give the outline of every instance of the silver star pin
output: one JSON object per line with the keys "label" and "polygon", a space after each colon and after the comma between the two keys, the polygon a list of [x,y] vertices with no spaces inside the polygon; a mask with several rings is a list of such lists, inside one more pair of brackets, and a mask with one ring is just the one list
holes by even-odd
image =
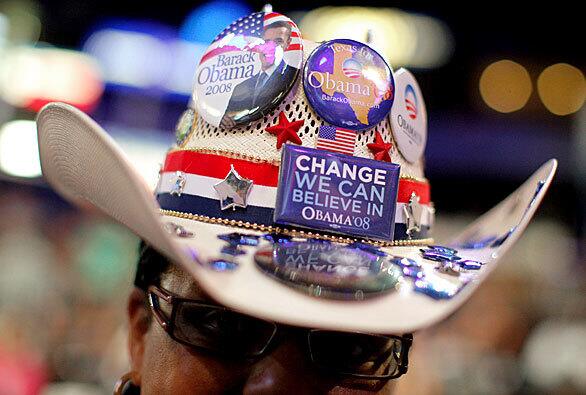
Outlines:
{"label": "silver star pin", "polygon": [[247,197],[253,185],[253,181],[240,176],[231,164],[231,169],[226,176],[224,180],[213,186],[220,198],[221,210],[225,210],[231,208],[236,211],[236,207],[247,208]]}
{"label": "silver star pin", "polygon": [[424,209],[423,205],[420,204],[420,197],[414,192],[412,192],[408,204],[403,208],[405,216],[407,220],[407,234],[411,239],[414,232],[418,232],[421,230],[421,226]]}
{"label": "silver star pin", "polygon": [[180,196],[183,192],[186,182],[185,173],[180,171],[177,171],[175,176],[171,181],[172,185],[170,193],[172,195]]}

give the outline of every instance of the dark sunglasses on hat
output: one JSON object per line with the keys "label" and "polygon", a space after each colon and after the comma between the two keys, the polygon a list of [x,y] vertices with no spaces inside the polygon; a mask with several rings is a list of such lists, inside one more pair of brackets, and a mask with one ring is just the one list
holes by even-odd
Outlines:
{"label": "dark sunglasses on hat", "polygon": [[[181,298],[160,287],[150,286],[148,290],[148,300],[155,319],[174,341],[227,358],[247,360],[252,360],[263,356],[278,342],[279,334],[285,331],[285,327],[272,322],[259,319],[236,312],[224,307],[193,299]],[[397,378],[407,372],[409,349],[412,343],[412,335],[396,336],[341,332],[316,329],[304,329],[307,339],[306,350],[310,360],[316,367],[335,374],[356,378],[380,380]],[[163,302],[169,306],[171,310],[161,308]]]}

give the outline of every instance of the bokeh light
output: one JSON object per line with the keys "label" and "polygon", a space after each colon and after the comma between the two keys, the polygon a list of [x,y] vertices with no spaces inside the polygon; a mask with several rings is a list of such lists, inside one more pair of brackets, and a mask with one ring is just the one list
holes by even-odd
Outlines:
{"label": "bokeh light", "polygon": [[37,111],[50,101],[59,101],[71,104],[85,111],[92,111],[100,100],[104,89],[100,73],[97,64],[88,56],[76,51],[53,48],[17,47],[6,51],[3,60],[0,64],[0,95],[9,103],[16,107],[25,108]]}
{"label": "bokeh light", "polygon": [[148,33],[127,31],[116,29],[103,29],[92,34],[84,45],[84,51],[96,58],[100,65],[105,78],[108,82],[121,85],[147,88],[160,85],[166,79],[171,57],[167,46],[164,41]]}
{"label": "bokeh light", "polygon": [[547,67],[539,76],[537,82],[537,88],[539,96],[546,108],[554,114],[562,116],[571,114],[576,112],[583,106],[586,96],[586,82],[583,73],[577,68],[571,65],[564,63],[559,63]]}
{"label": "bokeh light", "polygon": [[191,95],[193,75],[200,58],[208,46],[179,39],[165,26],[134,20],[123,24],[117,21],[105,23],[89,35],[83,46],[83,51],[93,57],[99,65],[105,82],[109,84],[109,88],[128,87],[148,90],[154,92],[166,91],[187,96]]}
{"label": "bokeh light", "polygon": [[391,8],[341,7],[322,7],[307,13],[301,18],[300,26],[305,38],[317,42],[338,38],[344,38],[364,42],[369,38],[371,46],[382,54],[392,67],[407,66],[421,68],[434,68],[445,64],[449,59],[453,51],[453,39],[450,29],[438,19],[422,15],[414,14]]}
{"label": "bokeh light", "polygon": [[489,65],[483,72],[480,78],[479,86],[481,95],[486,104],[494,110],[504,113],[510,113],[522,109],[528,101],[532,92],[532,83],[528,71],[520,64],[510,60],[500,60]]}
{"label": "bokeh light", "polygon": [[97,223],[90,222],[81,224],[72,241],[74,254],[74,261],[84,281],[90,288],[91,295],[98,299],[107,297],[123,287],[129,280],[128,275],[132,270],[136,257],[138,240],[124,228],[111,223]]}
{"label": "bokeh light", "polygon": [[35,178],[41,176],[41,169],[38,149],[37,144],[37,131],[35,122],[26,120],[16,120],[7,123],[0,127],[0,170],[10,176],[28,178]]}
{"label": "bokeh light", "polygon": [[181,39],[192,42],[209,44],[224,28],[239,18],[247,15],[252,12],[251,8],[243,2],[234,0],[222,1],[217,0],[205,3],[195,9],[188,15],[180,29],[179,34]]}
{"label": "bokeh light", "polygon": [[0,51],[4,48],[8,33],[9,25],[8,19],[4,14],[0,13]]}
{"label": "bokeh light", "polygon": [[0,14],[4,14],[7,20],[7,33],[9,41],[15,44],[25,44],[36,43],[39,38],[41,31],[41,22],[39,17],[40,11],[38,4],[34,1],[26,0],[4,0],[0,2]]}

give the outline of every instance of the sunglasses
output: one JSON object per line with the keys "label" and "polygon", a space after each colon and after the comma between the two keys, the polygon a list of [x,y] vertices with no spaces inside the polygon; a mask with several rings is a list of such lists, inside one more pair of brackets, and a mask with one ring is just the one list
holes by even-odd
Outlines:
{"label": "sunglasses", "polygon": [[[277,343],[278,333],[285,332],[285,326],[238,313],[222,306],[215,305],[196,300],[179,297],[157,286],[149,286],[148,297],[150,307],[156,320],[172,339],[182,344],[209,352],[226,358],[252,360],[263,356]],[[316,367],[334,374],[365,379],[396,379],[408,371],[408,354],[412,341],[412,335],[394,336],[341,332],[316,329],[299,329],[306,332],[307,344],[306,350],[310,360]],[[162,303],[167,304],[170,308],[162,309]]]}

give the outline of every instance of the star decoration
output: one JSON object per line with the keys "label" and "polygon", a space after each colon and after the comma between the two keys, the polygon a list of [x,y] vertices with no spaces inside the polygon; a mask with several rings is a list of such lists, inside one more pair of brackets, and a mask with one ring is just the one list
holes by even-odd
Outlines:
{"label": "star decoration", "polygon": [[265,130],[270,133],[277,136],[277,149],[280,149],[285,142],[290,141],[297,144],[302,145],[302,141],[297,134],[297,132],[304,123],[304,120],[290,122],[287,118],[284,112],[279,113],[279,121],[277,125],[271,126],[266,128]]}
{"label": "star decoration", "polygon": [[183,192],[186,182],[185,173],[181,172],[182,171],[177,171],[175,176],[171,181],[172,185],[170,193],[172,195],[180,196]]}
{"label": "star decoration", "polygon": [[231,165],[231,169],[226,176],[224,180],[214,185],[214,187],[220,198],[221,211],[231,208],[236,211],[236,207],[247,208],[247,197],[253,185],[253,181],[240,176],[235,170],[233,165]]}
{"label": "star decoration", "polygon": [[367,144],[368,149],[373,153],[375,159],[381,161],[391,162],[391,158],[389,152],[392,146],[392,143],[385,143],[379,131],[377,131],[375,137],[375,142]]}
{"label": "star decoration", "polygon": [[410,239],[412,237],[414,232],[419,232],[421,229],[421,225],[424,209],[420,202],[420,197],[414,192],[412,192],[408,204],[405,206],[403,208],[407,223],[407,233]]}

